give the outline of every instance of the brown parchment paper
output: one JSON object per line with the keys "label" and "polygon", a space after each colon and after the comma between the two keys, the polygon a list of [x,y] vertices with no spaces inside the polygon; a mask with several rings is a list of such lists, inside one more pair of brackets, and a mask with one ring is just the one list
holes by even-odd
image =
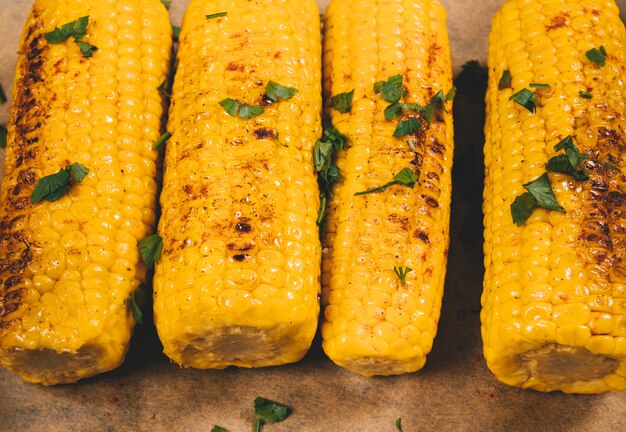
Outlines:
{"label": "brown parchment paper", "polygon": [[[454,111],[456,139],[450,257],[439,331],[425,368],[418,373],[388,378],[364,378],[337,367],[323,355],[318,336],[306,358],[297,364],[256,370],[230,369],[219,371],[184,370],[170,363],[163,355],[153,326],[149,323],[137,327],[126,363],[117,370],[71,385],[48,388],[26,383],[16,375],[0,368],[0,431],[210,431],[217,423],[232,432],[253,431],[253,398],[261,396],[286,403],[294,410],[284,423],[264,426],[264,431],[344,432],[395,431],[394,421],[401,417],[405,432],[446,431],[584,431],[613,432],[626,431],[626,393],[591,396],[525,391],[500,384],[487,370],[481,351],[479,312],[483,270],[481,210],[482,174],[480,165],[484,106],[481,95],[457,94]],[[449,30],[455,74],[467,60],[476,59],[485,62],[490,19],[504,0],[442,0],[449,12]],[[0,0],[0,81],[9,94],[12,86],[18,39],[32,0]],[[179,24],[189,0],[173,0],[170,12],[173,24]],[[0,106],[0,123],[6,123],[8,105]],[[319,0],[321,11],[329,0]],[[617,3],[626,11],[626,0]]]}

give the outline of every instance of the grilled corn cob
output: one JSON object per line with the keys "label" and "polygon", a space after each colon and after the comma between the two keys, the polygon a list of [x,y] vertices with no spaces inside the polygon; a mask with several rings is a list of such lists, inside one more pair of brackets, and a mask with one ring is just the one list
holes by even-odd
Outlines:
{"label": "grilled corn cob", "polygon": [[[0,363],[22,375],[26,380],[46,384],[67,383],[118,367],[127,351],[133,325],[129,305],[130,294],[144,280],[145,268],[140,262],[136,243],[151,231],[155,222],[156,186],[155,181],[157,153],[151,147],[160,134],[162,102],[157,88],[168,72],[171,46],[171,29],[165,7],[157,0],[35,0],[20,42],[0,203]],[[40,180],[77,161],[89,169],[88,176],[57,201],[32,204],[31,194]],[[85,16],[90,17],[85,35],[75,37],[98,48],[90,57],[84,57],[79,46],[70,40],[53,44],[43,35]]]}
{"label": "grilled corn cob", "polygon": [[[354,89],[351,112],[345,114],[331,108],[333,125],[349,138],[348,150],[339,151],[336,163],[343,178],[336,184],[329,208],[327,232],[324,242],[322,277],[322,297],[325,308],[322,330],[324,350],[335,363],[366,376],[398,374],[415,371],[422,367],[431,348],[436,331],[442,297],[447,255],[453,143],[453,129],[449,103],[435,115],[430,126],[418,111],[407,111],[401,118],[418,118],[423,128],[401,138],[393,137],[399,119],[386,120],[383,112],[390,103],[374,92],[374,84],[400,74],[403,78],[404,102],[427,105],[439,90],[449,91],[452,85],[445,10],[437,0],[333,0],[325,14],[324,65],[324,91],[327,102],[334,95]],[[354,194],[389,182],[395,174],[406,168],[420,177],[412,189],[402,185],[393,185],[380,192],[358,196]]]}
{"label": "grilled corn cob", "polygon": [[[489,41],[489,81],[485,155],[486,175],[484,195],[485,231],[485,273],[482,318],[484,351],[489,367],[503,383],[545,391],[595,393],[626,388],[626,274],[623,260],[626,248],[626,206],[624,162],[626,51],[626,33],[614,1],[598,0],[508,0],[495,17]],[[590,179],[578,181],[563,173],[548,173],[556,199],[566,212],[536,209],[519,228],[512,221],[511,203],[524,191],[522,185],[534,180],[548,170],[546,163],[557,153],[553,146],[570,135],[581,154],[589,156],[580,166],[588,173]],[[537,112],[533,113],[508,98],[522,89],[532,87],[531,82],[550,85],[535,91]],[[498,84],[507,69],[512,78],[509,86]]]}
{"label": "grilled corn cob", "polygon": [[[164,245],[154,278],[154,310],[157,329],[167,355],[180,365],[199,368],[256,367],[282,364],[299,360],[308,350],[317,326],[321,249],[315,220],[319,205],[317,184],[311,156],[314,144],[321,131],[321,47],[318,10],[314,0],[255,0],[244,2],[192,0],[183,21],[168,129],[172,134],[166,147],[164,185],[161,200],[163,214],[158,226]],[[294,97],[270,101],[269,81],[298,90]],[[264,112],[254,118],[237,103]],[[230,115],[223,104],[230,99],[235,109]]]}

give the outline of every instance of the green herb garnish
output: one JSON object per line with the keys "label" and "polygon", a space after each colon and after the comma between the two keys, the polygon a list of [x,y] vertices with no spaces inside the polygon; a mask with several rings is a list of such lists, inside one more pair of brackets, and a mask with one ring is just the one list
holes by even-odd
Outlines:
{"label": "green herb garnish", "polygon": [[138,247],[143,261],[147,269],[151,268],[154,264],[160,257],[163,249],[163,241],[161,237],[157,234],[153,234],[145,238],[138,242]]}
{"label": "green herb garnish", "polygon": [[403,79],[403,75],[400,74],[395,76],[390,77],[387,81],[379,81],[374,84],[374,91],[376,94],[380,93],[383,99],[391,103],[398,102],[400,98],[406,95],[402,85]]}
{"label": "green herb garnish", "polygon": [[208,20],[220,17],[224,17],[227,16],[227,12],[219,12],[217,13],[206,15],[206,19]]}
{"label": "green herb garnish", "polygon": [[167,89],[168,85],[168,78],[166,78],[157,88],[158,91],[164,96],[169,99],[171,98],[171,94],[169,93]]}
{"label": "green herb garnish", "polygon": [[135,299],[135,293],[134,291],[131,295],[131,310],[133,318],[137,323],[141,325],[143,320],[143,314]]}
{"label": "green herb garnish", "polygon": [[35,204],[43,200],[52,202],[57,200],[66,195],[69,191],[74,183],[82,183],[89,170],[80,163],[76,162],[63,168],[57,173],[43,177],[38,181],[31,195],[31,203]]}
{"label": "green herb garnish", "polygon": [[511,205],[511,211],[513,222],[520,226],[530,217],[533,209],[538,207],[553,211],[565,212],[565,209],[559,205],[554,195],[549,179],[548,174],[544,173],[540,177],[533,181],[523,185],[527,192],[517,197]]}
{"label": "green herb garnish", "polygon": [[353,94],[354,94],[354,89],[349,92],[342,93],[335,95],[331,96],[331,107],[337,111],[341,113],[347,113],[351,111]]}
{"label": "green herb garnish", "polygon": [[76,40],[80,40],[86,35],[86,31],[89,21],[89,16],[84,16],[74,21],[64,24],[60,28],[56,26],[53,31],[44,34],[44,37],[49,43],[56,44],[63,42],[72,36]]}
{"label": "green herb garnish", "polygon": [[178,26],[172,25],[172,38],[174,42],[178,42],[180,36],[181,28]]}
{"label": "green herb garnish", "polygon": [[509,100],[512,100],[525,108],[532,113],[536,113],[536,97],[535,93],[525,88],[510,96]]}
{"label": "green herb garnish", "polygon": [[153,149],[157,150],[165,143],[171,138],[172,134],[168,131],[166,131],[153,145]]}
{"label": "green herb garnish", "polygon": [[402,432],[404,432],[402,426],[401,422],[401,418],[398,418],[395,423],[395,424],[397,431]]}
{"label": "green herb garnish", "polygon": [[220,426],[216,425],[211,429],[211,432],[228,432],[228,430]]}
{"label": "green herb garnish", "polygon": [[171,6],[171,0],[161,0],[161,2],[167,10],[169,10]]}
{"label": "green herb garnish", "polygon": [[394,176],[394,178],[392,181],[385,184],[368,190],[355,193],[354,196],[358,196],[373,193],[379,191],[384,190],[390,186],[395,185],[402,185],[413,189],[415,184],[418,179],[417,175],[412,170],[408,168],[404,168]]}
{"label": "green herb garnish", "polygon": [[253,106],[242,104],[240,104],[236,101],[230,98],[227,98],[219,102],[219,103],[224,109],[228,114],[234,117],[239,116],[240,118],[249,119],[256,117],[264,112],[264,108],[261,106]]}
{"label": "green herb garnish", "polygon": [[86,34],[86,29],[89,23],[89,16],[85,16],[73,21],[62,25],[61,28],[57,27],[52,31],[44,34],[44,37],[49,43],[56,44],[63,42],[72,36],[74,38],[74,42],[79,48],[84,57],[92,57],[94,52],[98,50],[97,47],[81,40]]}
{"label": "green herb garnish", "polygon": [[262,426],[265,422],[270,423],[274,423],[281,422],[287,418],[290,412],[290,408],[283,404],[270,400],[258,396],[254,401],[254,412],[257,419],[255,423],[255,431],[260,431]]}
{"label": "green herb garnish", "polygon": [[593,94],[585,91],[579,91],[579,95],[582,97],[587,99],[591,99],[593,96]]}
{"label": "green herb garnish", "polygon": [[402,137],[413,133],[420,129],[422,125],[418,119],[414,117],[410,117],[409,119],[400,121],[394,132],[394,137]]}
{"label": "green herb garnish", "polygon": [[3,104],[7,102],[7,98],[4,90],[1,84],[0,85],[0,104]]}
{"label": "green herb garnish", "polygon": [[324,128],[322,138],[315,143],[313,154],[313,160],[315,169],[318,175],[318,183],[320,190],[320,207],[317,219],[317,223],[320,228],[320,235],[323,236],[323,223],[326,213],[327,203],[332,194],[332,185],[341,178],[338,167],[333,162],[333,156],[336,151],[344,150],[347,141],[347,137],[343,135],[333,126],[329,116],[325,113],[323,116],[323,124]]}
{"label": "green herb garnish", "polygon": [[5,149],[7,145],[7,136],[8,132],[6,127],[4,125],[0,125],[0,148]]}
{"label": "green herb garnish", "polygon": [[287,87],[270,80],[266,87],[266,94],[268,98],[274,102],[279,102],[279,99],[287,100],[293,97],[299,91],[292,87]]}
{"label": "green herb garnish", "polygon": [[549,84],[541,83],[530,83],[529,86],[530,88],[534,88],[541,89],[550,88],[550,86]]}
{"label": "green herb garnish", "polygon": [[582,154],[573,142],[573,136],[567,136],[554,146],[554,149],[558,151],[564,150],[565,154],[558,155],[551,158],[548,162],[546,166],[547,171],[552,172],[557,172],[572,175],[577,181],[586,181],[589,177],[588,173],[583,169],[578,169],[579,165],[589,158],[589,154]]}
{"label": "green herb garnish", "polygon": [[593,48],[586,52],[586,56],[591,62],[595,63],[601,67],[604,67],[606,64],[606,59],[607,53],[603,44],[599,49]]}
{"label": "green herb garnish", "polygon": [[406,285],[406,277],[408,273],[412,271],[412,269],[408,267],[398,267],[394,266],[393,269],[395,273],[400,281],[401,285]]}
{"label": "green herb garnish", "polygon": [[500,90],[502,90],[511,86],[511,81],[512,77],[510,72],[508,69],[504,71],[499,81],[498,88]]}
{"label": "green herb garnish", "polygon": [[456,87],[452,87],[449,92],[444,94],[443,90],[439,90],[431,99],[427,105],[420,112],[421,116],[426,122],[428,126],[430,126],[435,111],[439,109],[446,111],[445,107],[445,103],[448,101],[453,100],[456,94]]}

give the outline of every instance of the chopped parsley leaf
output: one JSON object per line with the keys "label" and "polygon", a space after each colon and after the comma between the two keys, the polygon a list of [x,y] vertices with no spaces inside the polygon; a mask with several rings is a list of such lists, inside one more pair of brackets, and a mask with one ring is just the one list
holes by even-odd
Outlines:
{"label": "chopped parsley leaf", "polygon": [[74,183],[81,183],[90,171],[80,163],[76,162],[63,168],[57,173],[43,177],[38,181],[31,195],[31,203],[35,204],[43,200],[52,202],[57,200],[66,195]]}
{"label": "chopped parsley leaf", "polygon": [[510,96],[509,100],[512,100],[525,108],[532,113],[536,113],[536,97],[535,93],[525,88]]}
{"label": "chopped parsley leaf", "polygon": [[163,241],[161,237],[157,234],[152,235],[148,236],[138,242],[138,246],[142,259],[144,263],[148,269],[152,267],[156,261],[160,258],[163,248]]}
{"label": "chopped parsley leaf", "polygon": [[230,98],[227,98],[219,102],[219,103],[224,109],[228,114],[234,117],[239,116],[240,118],[249,119],[256,117],[264,112],[264,108],[261,106],[255,106],[240,104],[236,101]]}
{"label": "chopped parsley leaf", "polygon": [[601,67],[604,67],[606,64],[606,59],[607,53],[603,45],[599,49],[593,48],[586,52],[586,56],[591,62],[595,63]]}
{"label": "chopped parsley leaf", "polygon": [[412,269],[408,267],[398,267],[394,266],[393,269],[399,280],[401,284],[401,285],[405,286],[406,284],[406,278],[408,274],[408,273],[412,271]]}
{"label": "chopped parsley leaf", "polygon": [[268,98],[274,102],[279,102],[279,99],[287,100],[293,97],[299,91],[292,87],[287,87],[275,82],[270,80],[266,87],[266,94]]}
{"label": "chopped parsley leaf", "polygon": [[394,178],[392,181],[380,186],[374,188],[359,192],[355,193],[354,196],[359,196],[376,192],[384,190],[390,186],[395,185],[403,185],[412,189],[413,189],[416,182],[417,182],[418,178],[414,171],[408,168],[404,168],[394,176]]}
{"label": "chopped parsley leaf", "polygon": [[403,76],[404,75],[400,74],[395,76],[390,77],[387,81],[379,81],[374,84],[374,91],[376,94],[380,93],[383,99],[391,103],[398,102],[402,96],[406,96],[406,92],[404,90],[402,85],[403,81]]}
{"label": "chopped parsley leaf", "polygon": [[172,134],[168,131],[166,131],[153,145],[153,149],[157,150],[171,138]]}
{"label": "chopped parsley leaf", "polygon": [[337,111],[341,113],[347,113],[351,111],[352,104],[352,100],[354,93],[354,89],[349,92],[341,93],[331,96],[331,107]]}
{"label": "chopped parsley leaf", "polygon": [[206,19],[208,20],[216,18],[223,17],[227,16],[227,12],[219,12],[217,13],[206,15]]}
{"label": "chopped parsley leaf", "polygon": [[498,88],[500,90],[502,90],[511,86],[511,79],[512,79],[511,75],[510,70],[506,69],[508,70],[503,71],[503,73],[499,81]]}

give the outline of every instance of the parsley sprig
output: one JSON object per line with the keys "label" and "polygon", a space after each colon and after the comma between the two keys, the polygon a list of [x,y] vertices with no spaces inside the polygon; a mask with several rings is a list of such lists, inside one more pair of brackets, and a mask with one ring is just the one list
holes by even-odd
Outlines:
{"label": "parsley sprig", "polygon": [[[252,105],[242,104],[231,98],[226,98],[219,102],[219,103],[230,116],[246,119],[251,119],[264,113],[264,107],[259,105]],[[292,87],[285,86],[270,80],[266,86],[265,95],[266,99],[271,103],[276,103],[281,100],[286,100],[291,98],[298,93],[298,90]]]}
{"label": "parsley sprig", "polygon": [[334,153],[344,149],[348,141],[347,137],[339,132],[334,126],[328,114],[323,114],[323,134],[320,140],[317,141],[314,147],[313,156],[314,167],[318,175],[318,183],[320,190],[320,207],[317,219],[317,223],[323,237],[323,224],[326,214],[327,203],[332,195],[332,185],[341,178],[338,167],[334,163]]}
{"label": "parsley sprig", "polygon": [[43,177],[38,181],[31,195],[31,203],[35,204],[43,200],[52,202],[57,200],[66,195],[74,184],[81,183],[90,171],[80,163],[76,162],[64,167],[57,173]]}
{"label": "parsley sprig", "polygon": [[219,13],[215,13],[207,15],[206,14],[206,19],[208,20],[217,18],[221,17],[225,17],[227,16],[227,12],[217,12]]}
{"label": "parsley sprig", "polygon": [[72,36],[74,42],[79,48],[84,57],[92,57],[94,52],[98,50],[97,47],[81,40],[87,34],[86,30],[89,23],[89,16],[83,16],[74,21],[64,24],[60,28],[56,26],[53,31],[44,34],[44,38],[51,44],[57,44],[63,42]]}
{"label": "parsley sprig", "polygon": [[143,261],[147,268],[151,268],[154,264],[160,257],[162,253],[163,247],[163,240],[158,234],[154,234],[144,238],[138,242],[139,251]]}
{"label": "parsley sprig", "polygon": [[589,176],[587,172],[583,169],[578,169],[579,165],[589,158],[589,155],[580,153],[579,149],[574,145],[572,136],[568,136],[554,146],[555,151],[565,150],[565,154],[558,155],[551,158],[548,162],[546,166],[547,171],[552,172],[557,172],[570,175],[579,181],[583,181],[588,180]]}
{"label": "parsley sprig", "polygon": [[331,107],[337,111],[341,113],[347,113],[351,111],[352,105],[352,100],[354,93],[354,89],[349,92],[341,93],[331,96]]}
{"label": "parsley sprig", "polygon": [[393,180],[387,183],[377,187],[363,191],[354,193],[354,196],[359,196],[376,192],[384,190],[389,187],[393,185],[402,185],[413,189],[418,178],[414,171],[408,168],[404,168],[394,176]]}
{"label": "parsley sprig", "polygon": [[589,177],[588,173],[579,167],[584,161],[588,159],[589,155],[581,153],[574,143],[572,136],[567,136],[554,146],[555,151],[564,150],[565,153],[557,155],[551,158],[546,165],[547,172],[543,174],[535,180],[522,186],[528,191],[517,197],[511,205],[511,211],[513,222],[520,226],[529,218],[535,208],[543,208],[553,211],[565,212],[565,209],[558,204],[553,192],[548,175],[548,172],[557,172],[570,175],[576,180],[581,181],[586,181]]}
{"label": "parsley sprig", "polygon": [[254,428],[255,432],[260,432],[262,426],[265,422],[272,423],[281,422],[287,418],[290,413],[290,408],[283,404],[260,397],[254,399],[254,411],[256,419]]}
{"label": "parsley sprig", "polygon": [[606,60],[607,52],[604,46],[602,45],[598,48],[593,48],[587,51],[586,54],[587,59],[601,67],[604,67],[606,64]]}
{"label": "parsley sprig", "polygon": [[394,266],[393,269],[399,280],[401,284],[401,285],[405,286],[406,284],[406,278],[409,272],[410,272],[414,269],[412,269],[407,266],[407,267],[398,266],[398,267]]}

